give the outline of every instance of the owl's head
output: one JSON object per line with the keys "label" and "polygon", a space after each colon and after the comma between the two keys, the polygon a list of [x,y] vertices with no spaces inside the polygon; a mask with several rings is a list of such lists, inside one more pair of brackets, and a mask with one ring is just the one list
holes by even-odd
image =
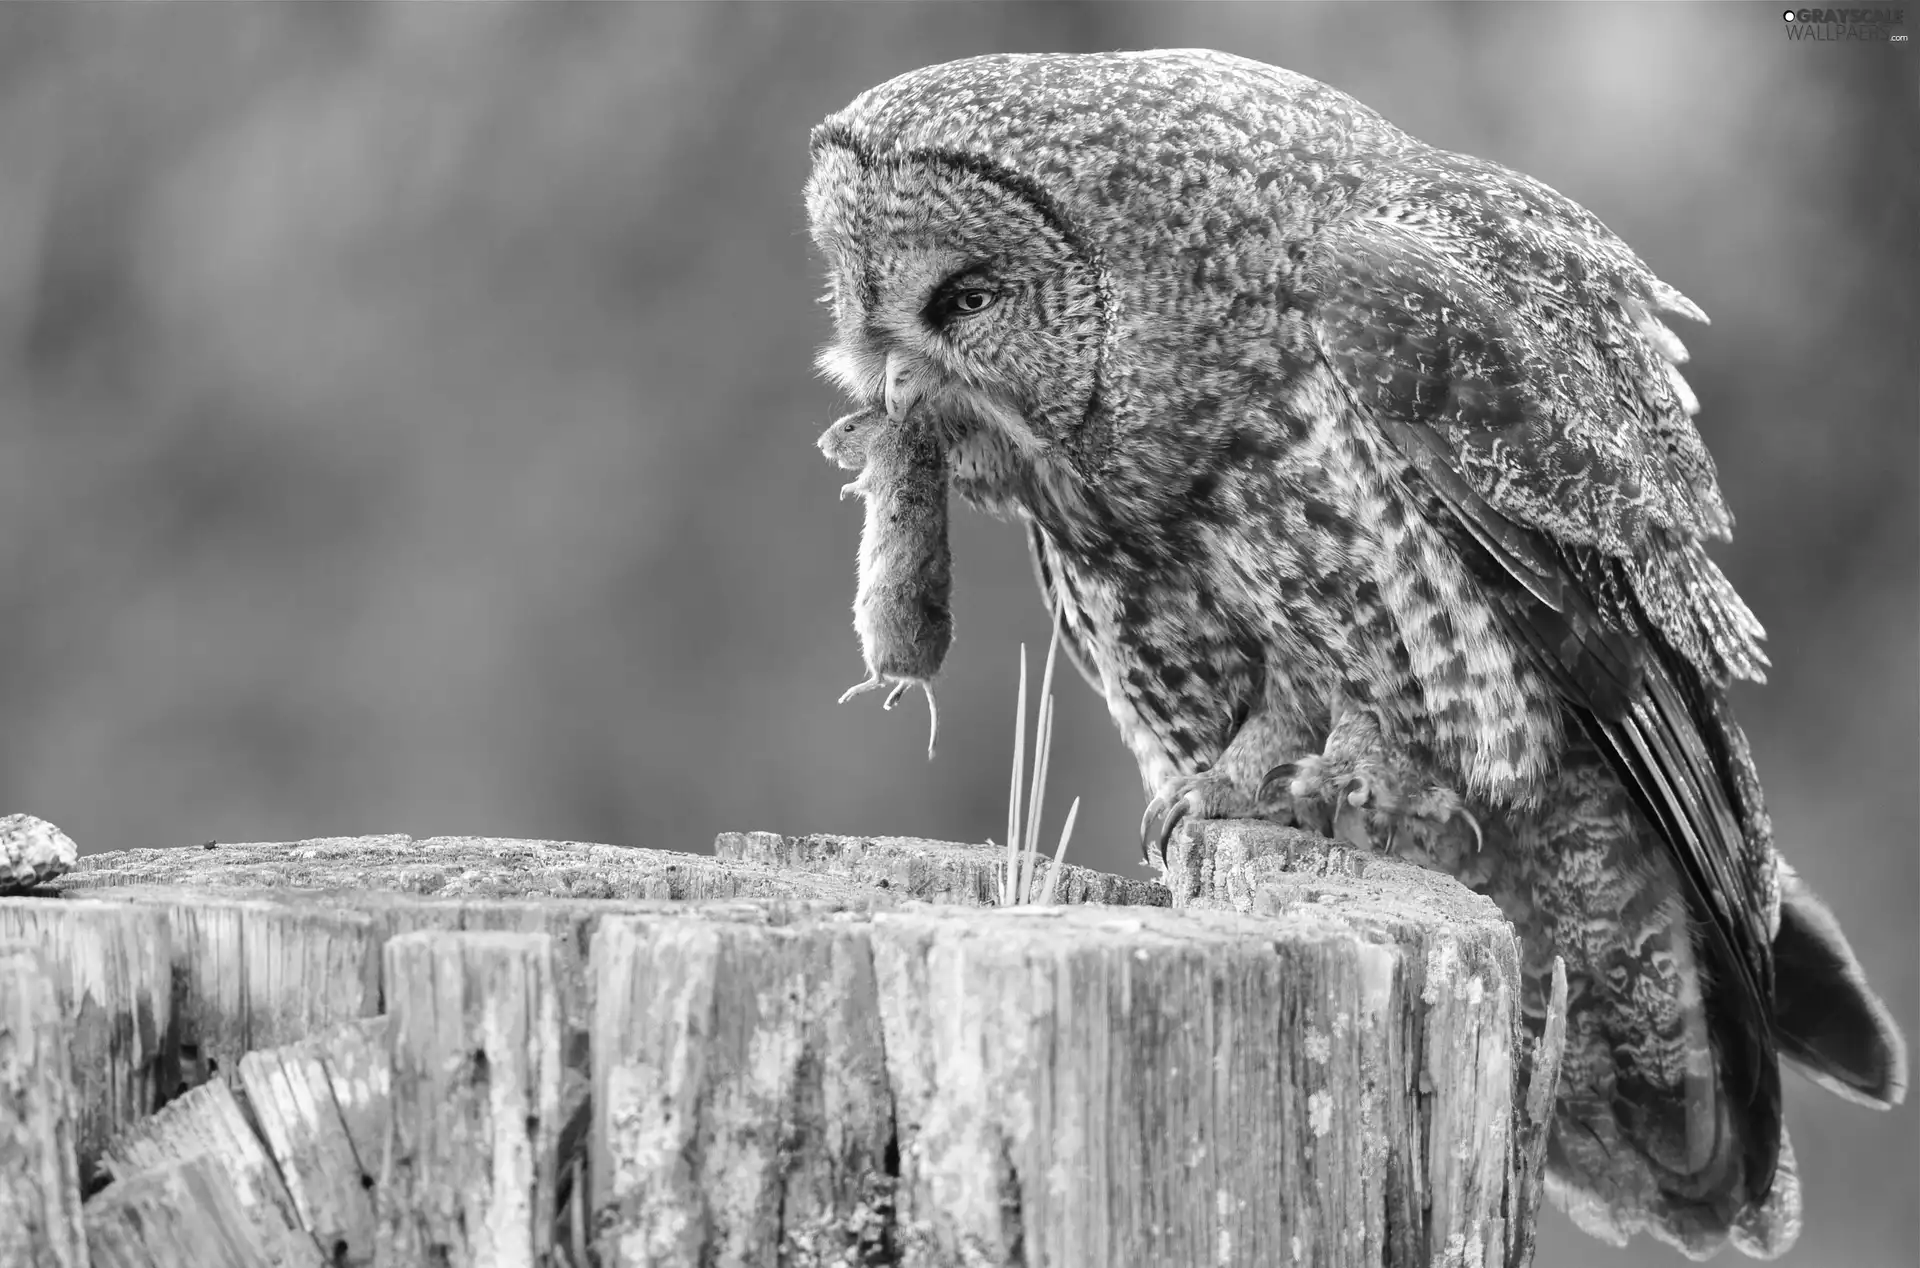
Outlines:
{"label": "owl's head", "polygon": [[876,150],[851,131],[828,126],[818,131],[807,204],[813,235],[828,264],[835,337],[819,358],[822,370],[853,397],[899,419],[918,402],[931,409],[951,435],[989,429],[1034,454],[1051,448],[1086,414],[1098,375],[1105,314],[1097,269],[1056,207],[1035,183],[989,161],[942,151]]}
{"label": "owl's head", "polygon": [[954,450],[956,487],[964,488],[970,455],[1015,474],[1092,474],[1128,432],[1186,424],[1218,412],[1218,403],[1260,396],[1258,377],[1281,372],[1286,299],[1303,239],[1359,186],[1369,155],[1409,140],[1350,98],[1285,70],[1201,49],[1086,55],[1001,55],[925,67],[871,89],[815,129],[807,204],[812,234],[828,263],[836,336],[819,363],[854,399],[898,417],[917,402],[932,407]]}

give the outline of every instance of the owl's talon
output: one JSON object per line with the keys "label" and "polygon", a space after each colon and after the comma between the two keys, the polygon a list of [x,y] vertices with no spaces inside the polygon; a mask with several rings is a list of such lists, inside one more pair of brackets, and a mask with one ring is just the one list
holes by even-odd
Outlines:
{"label": "owl's talon", "polygon": [[1484,839],[1482,831],[1476,817],[1463,806],[1455,806],[1451,817],[1458,817],[1464,819],[1472,830],[1475,840],[1475,851],[1477,855],[1484,847]]}
{"label": "owl's talon", "polygon": [[1164,869],[1167,844],[1178,825],[1191,810],[1184,795],[1169,797],[1163,794],[1151,801],[1142,817],[1142,861]]}
{"label": "owl's talon", "polygon": [[1177,828],[1185,818],[1208,819],[1247,813],[1250,807],[1244,794],[1228,776],[1214,769],[1175,776],[1162,785],[1147,807],[1141,823],[1143,861],[1165,868],[1166,850]]}
{"label": "owl's talon", "polygon": [[1285,785],[1291,797],[1293,784],[1299,769],[1299,762],[1287,762],[1275,766],[1266,773],[1256,793],[1256,800],[1261,803],[1268,802],[1276,785]]}

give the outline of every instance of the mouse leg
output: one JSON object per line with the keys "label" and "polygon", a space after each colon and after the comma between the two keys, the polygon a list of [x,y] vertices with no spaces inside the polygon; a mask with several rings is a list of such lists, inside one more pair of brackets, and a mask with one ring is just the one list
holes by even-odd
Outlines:
{"label": "mouse leg", "polygon": [[890,685],[877,671],[873,671],[868,679],[850,688],[839,697],[837,703],[844,703],[851,698],[869,691],[878,689]]}
{"label": "mouse leg", "polygon": [[930,712],[929,761],[934,757],[938,726],[937,703],[930,680],[895,678],[873,671],[868,679],[847,690],[838,700],[843,703],[857,695],[884,687],[891,687],[882,707],[890,711],[902,696],[915,685],[921,686],[928,699]]}

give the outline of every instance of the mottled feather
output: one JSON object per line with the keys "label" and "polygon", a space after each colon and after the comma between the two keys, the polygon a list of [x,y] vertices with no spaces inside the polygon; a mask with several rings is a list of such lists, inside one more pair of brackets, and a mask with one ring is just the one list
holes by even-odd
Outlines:
{"label": "mottled feather", "polygon": [[[1346,95],[1293,73],[1215,52],[983,57],[914,71],[871,89],[814,131],[808,217],[831,274],[836,338],[820,365],[864,406],[921,404],[946,445],[953,490],[973,506],[1022,523],[1069,658],[1104,699],[1149,791],[1149,826],[1177,815],[1290,814],[1321,827],[1320,789],[1267,801],[1274,766],[1393,771],[1430,806],[1465,805],[1486,833],[1480,851],[1429,824],[1400,845],[1494,897],[1521,933],[1530,1016],[1555,955],[1568,963],[1569,1045],[1549,1164],[1550,1189],[1586,1229],[1615,1241],[1644,1229],[1700,1256],[1724,1243],[1777,1255],[1798,1230],[1798,1186],[1778,1106],[1780,1050],[1852,1093],[1887,1104],[1904,1088],[1904,1053],[1834,925],[1805,894],[1783,925],[1780,870],[1750,753],[1726,702],[1728,684],[1764,672],[1760,626],[1704,550],[1732,528],[1680,366],[1687,352],[1664,318],[1706,319],[1590,213],[1536,180],[1419,142]],[[947,301],[962,286],[992,299],[963,317]],[[1784,929],[1790,954],[1776,992],[1774,938]]]}

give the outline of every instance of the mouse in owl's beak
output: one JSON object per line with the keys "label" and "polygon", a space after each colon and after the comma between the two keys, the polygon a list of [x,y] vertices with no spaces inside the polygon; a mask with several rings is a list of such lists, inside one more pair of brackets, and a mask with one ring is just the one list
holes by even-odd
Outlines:
{"label": "mouse in owl's beak", "polygon": [[841,695],[840,702],[881,687],[891,687],[883,707],[890,710],[907,689],[917,685],[926,693],[930,711],[929,759],[934,755],[938,724],[937,703],[932,684],[952,643],[951,558],[948,538],[947,461],[944,444],[924,411],[905,413],[899,421],[870,409],[851,414],[831,425],[817,442],[823,453],[843,467],[861,472],[840,494],[859,493],[866,501],[853,622],[869,672],[868,678]]}

